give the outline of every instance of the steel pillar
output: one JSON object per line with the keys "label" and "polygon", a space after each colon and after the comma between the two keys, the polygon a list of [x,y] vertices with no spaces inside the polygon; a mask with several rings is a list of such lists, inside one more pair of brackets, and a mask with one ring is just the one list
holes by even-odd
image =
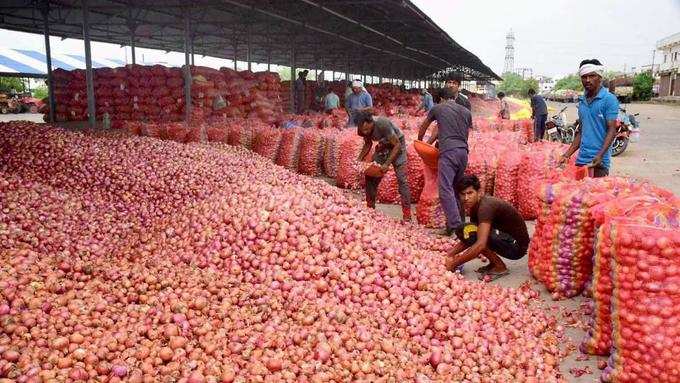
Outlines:
{"label": "steel pillar", "polygon": [[290,50],[291,58],[291,70],[290,75],[291,79],[290,84],[290,109],[291,113],[296,113],[295,106],[295,82],[297,78],[296,75],[296,68],[295,45],[294,40],[291,46],[291,52]]}
{"label": "steel pillar", "polygon": [[49,104],[49,122],[55,122],[55,112],[56,104],[54,94],[54,88],[52,80],[52,66],[51,49],[49,37],[49,22],[48,18],[49,14],[49,3],[45,0],[44,6],[41,10],[43,17],[43,21],[45,44],[45,50],[47,69],[48,102]]}
{"label": "steel pillar", "polygon": [[90,38],[89,31],[89,13],[88,0],[82,0],[83,31],[84,44],[85,48],[86,74],[87,99],[88,111],[88,122],[90,128],[96,128],[96,111],[94,87],[94,76],[92,67]]}
{"label": "steel pillar", "polygon": [[190,26],[190,19],[187,12],[184,19],[184,51],[185,55],[184,76],[184,85],[185,107],[185,121],[188,125],[191,121],[192,102],[191,93],[191,85],[192,81],[190,61],[190,47],[191,43]]}
{"label": "steel pillar", "polygon": [[252,62],[251,55],[251,24],[249,23],[247,27],[247,50],[246,54],[247,66],[248,71],[252,71],[252,67],[251,60]]}

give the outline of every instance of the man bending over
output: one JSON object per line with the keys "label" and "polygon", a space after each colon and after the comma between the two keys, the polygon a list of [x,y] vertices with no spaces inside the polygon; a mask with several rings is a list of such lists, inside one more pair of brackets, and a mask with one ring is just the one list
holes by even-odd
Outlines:
{"label": "man bending over", "polygon": [[463,206],[468,211],[471,223],[465,225],[457,230],[456,234],[460,241],[447,255],[446,266],[448,270],[453,270],[480,255],[488,259],[489,264],[476,271],[481,274],[480,279],[488,275],[491,281],[508,274],[507,267],[500,257],[512,260],[519,260],[526,254],[529,243],[529,237],[526,224],[516,209],[506,201],[482,194],[479,179],[474,175],[465,175],[456,186]]}

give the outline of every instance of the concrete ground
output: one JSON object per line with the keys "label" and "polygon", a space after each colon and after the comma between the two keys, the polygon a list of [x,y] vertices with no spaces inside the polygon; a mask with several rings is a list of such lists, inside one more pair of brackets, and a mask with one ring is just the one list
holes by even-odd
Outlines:
{"label": "concrete ground", "polygon": [[[640,113],[641,137],[639,142],[630,144],[625,153],[613,159],[612,174],[646,178],[658,185],[672,190],[676,195],[680,195],[680,107],[671,105],[639,104],[626,105],[629,112]],[[541,293],[541,306],[554,313],[566,331],[565,347],[574,349],[561,365],[561,370],[568,382],[599,382],[599,374],[596,361],[605,359],[582,355],[576,348],[581,341],[585,333],[583,329],[588,319],[582,312],[581,305],[586,302],[586,298],[580,297],[554,302],[543,286],[535,284],[534,288]],[[535,283],[528,272],[527,257],[521,260],[507,262],[511,274],[496,281],[492,282],[505,287],[517,287],[528,281]],[[42,115],[20,114],[18,115],[0,115],[0,122],[19,119],[38,122],[42,122]],[[392,205],[379,205],[378,209],[393,217],[401,217],[400,207]],[[481,261],[475,260],[465,266],[464,275],[469,278],[478,278],[474,270],[481,265]],[[572,103],[567,110],[568,120],[573,121],[576,117],[576,108]],[[580,369],[588,369],[592,372],[576,377],[569,371],[575,368]],[[567,104],[551,103],[550,107],[557,111]],[[534,222],[527,222],[530,232],[533,232]],[[357,198],[363,199],[363,195],[357,192]]]}
{"label": "concrete ground", "polygon": [[0,122],[5,122],[19,120],[24,120],[34,122],[44,122],[42,114],[20,113],[22,114],[0,114]]}

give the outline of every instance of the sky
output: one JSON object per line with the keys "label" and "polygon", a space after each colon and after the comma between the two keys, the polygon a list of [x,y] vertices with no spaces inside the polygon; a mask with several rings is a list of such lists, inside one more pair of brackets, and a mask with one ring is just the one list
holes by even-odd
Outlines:
{"label": "sky", "polygon": [[[416,5],[462,46],[476,55],[496,73],[502,74],[504,63],[506,35],[512,29],[515,36],[515,68],[531,68],[534,75],[543,75],[557,78],[576,72],[578,64],[584,58],[599,58],[609,70],[620,71],[651,64],[653,50],[657,41],[680,30],[680,0],[444,0],[412,0]],[[3,37],[0,47],[44,51],[43,36],[2,30]],[[183,54],[137,48],[137,61],[181,65],[184,61]],[[129,50],[113,44],[93,43],[92,50],[95,57],[131,60]],[[83,55],[83,41],[73,39],[63,40],[54,37],[50,39],[53,52]],[[196,64],[217,67],[234,65],[230,60],[196,56]],[[267,66],[257,65],[255,70],[265,70]],[[662,58],[657,51],[656,64]],[[239,63],[239,69],[245,69],[245,63]]]}
{"label": "sky", "polygon": [[[500,75],[503,70],[505,54],[506,35],[512,29],[515,36],[515,68],[532,68],[534,75],[544,75],[556,78],[576,72],[580,60],[597,57],[609,70],[624,71],[624,64],[628,72],[633,68],[651,64],[653,52],[658,40],[680,31],[680,0],[465,0],[411,0],[458,43],[476,55],[488,66]],[[655,64],[661,57],[657,51]]]}

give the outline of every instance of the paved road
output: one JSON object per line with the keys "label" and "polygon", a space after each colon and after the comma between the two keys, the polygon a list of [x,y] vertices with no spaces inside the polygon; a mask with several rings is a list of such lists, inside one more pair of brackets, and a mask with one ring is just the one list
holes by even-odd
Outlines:
{"label": "paved road", "polygon": [[[640,113],[638,118],[641,126],[641,136],[639,142],[630,144],[624,153],[614,158],[612,166],[612,174],[629,176],[648,179],[657,185],[672,190],[676,195],[680,195],[680,106],[645,104],[629,104],[624,105],[629,113]],[[567,111],[568,121],[574,121],[576,117],[576,107],[571,104]],[[568,104],[554,103],[550,102],[550,106],[558,110]]]}
{"label": "paved road", "polygon": [[0,114],[0,122],[4,122],[18,120],[25,120],[35,122],[44,122],[42,114],[21,113],[23,114]]}

